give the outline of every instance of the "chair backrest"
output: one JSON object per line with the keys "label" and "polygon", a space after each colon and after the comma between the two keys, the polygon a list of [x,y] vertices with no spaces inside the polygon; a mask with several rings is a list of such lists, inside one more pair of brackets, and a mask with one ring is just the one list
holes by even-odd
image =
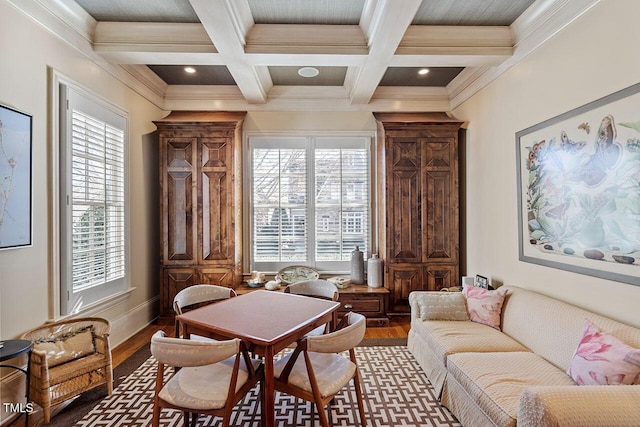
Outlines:
{"label": "chair backrest", "polygon": [[151,353],[158,362],[167,365],[177,367],[188,367],[208,365],[219,362],[237,354],[240,350],[240,339],[235,339],[220,341],[201,341],[167,337],[163,330],[155,333],[151,339]]}
{"label": "chair backrest", "polygon": [[320,279],[316,280],[303,281],[290,284],[285,288],[284,292],[300,295],[324,298],[334,301],[337,301],[339,296],[337,287],[329,281]]}
{"label": "chair backrest", "polygon": [[306,338],[307,350],[312,352],[329,353],[337,353],[351,349],[358,345],[364,337],[366,330],[366,317],[358,313],[350,312],[345,315],[348,320],[346,326],[341,329],[327,334],[315,336],[310,336]]}
{"label": "chair backrest", "polygon": [[62,321],[47,323],[34,328],[22,334],[21,338],[33,341],[49,338],[55,336],[60,336],[66,334],[71,334],[82,329],[90,328],[95,335],[100,336],[108,336],[110,332],[110,322],[106,319],[95,317],[83,317],[79,318],[66,319]]}
{"label": "chair backrest", "polygon": [[198,304],[209,302],[212,302],[236,296],[236,292],[231,288],[216,285],[206,284],[199,284],[190,286],[180,291],[174,298],[174,310],[178,316],[183,313],[183,308]]}

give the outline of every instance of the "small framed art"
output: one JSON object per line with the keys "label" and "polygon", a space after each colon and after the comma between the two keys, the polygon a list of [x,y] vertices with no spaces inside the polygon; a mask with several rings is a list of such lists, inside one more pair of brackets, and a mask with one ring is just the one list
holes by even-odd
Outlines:
{"label": "small framed art", "polygon": [[477,287],[483,288],[484,289],[488,289],[488,278],[480,275],[476,275],[475,277],[475,281],[474,285]]}

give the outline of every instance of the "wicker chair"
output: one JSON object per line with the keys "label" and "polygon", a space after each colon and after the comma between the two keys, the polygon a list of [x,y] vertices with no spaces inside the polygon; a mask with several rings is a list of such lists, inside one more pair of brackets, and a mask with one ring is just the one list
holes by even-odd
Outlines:
{"label": "wicker chair", "polygon": [[[326,427],[330,425],[324,408],[353,378],[362,427],[366,427],[366,422],[359,373],[354,349],[363,339],[366,329],[366,318],[361,314],[350,312],[343,318],[339,327],[346,324],[343,328],[324,335],[307,337],[301,340],[295,350],[278,361],[274,364],[275,380],[275,389],[308,401],[315,403],[320,418],[321,426]],[[349,360],[339,353],[349,350]]]}
{"label": "wicker chair", "polygon": [[42,407],[44,415],[44,423],[49,424],[51,417],[51,407],[62,402],[101,385],[106,383],[108,395],[112,394],[113,386],[112,359],[109,341],[110,323],[102,318],[87,317],[66,320],[42,325],[24,333],[21,338],[35,342],[30,361],[30,399]]}

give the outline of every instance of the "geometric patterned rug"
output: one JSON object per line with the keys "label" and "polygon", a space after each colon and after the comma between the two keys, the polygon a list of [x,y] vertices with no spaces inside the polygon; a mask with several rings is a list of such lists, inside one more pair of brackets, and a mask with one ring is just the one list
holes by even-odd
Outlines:
{"label": "geometric patterned rug", "polygon": [[[429,381],[405,346],[356,347],[368,427],[460,426],[456,419],[436,399]],[[82,419],[74,426],[81,427],[116,426],[151,426],[156,367],[156,361],[151,357],[117,387],[111,396],[105,397]],[[276,427],[301,426],[313,427],[320,424],[313,404],[276,391]],[[351,383],[339,393],[331,406],[330,415],[334,427],[351,427],[360,425],[354,388]],[[260,410],[258,402],[258,390],[256,386],[235,408],[231,420],[232,426],[260,427]],[[162,409],[159,426],[166,427],[182,426],[183,419],[181,411]],[[197,426],[221,426],[221,418],[200,415]]]}

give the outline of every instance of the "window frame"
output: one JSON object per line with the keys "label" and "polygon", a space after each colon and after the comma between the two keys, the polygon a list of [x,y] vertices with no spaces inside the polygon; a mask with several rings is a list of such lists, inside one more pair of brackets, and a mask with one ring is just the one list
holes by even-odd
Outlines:
{"label": "window frame", "polygon": [[[369,202],[368,212],[369,220],[369,227],[367,241],[367,255],[376,251],[375,245],[377,233],[376,198],[377,190],[375,177],[377,164],[376,141],[376,132],[348,131],[296,131],[260,132],[246,131],[243,137],[243,168],[246,172],[243,181],[243,193],[246,197],[243,206],[243,227],[245,231],[242,245],[247,249],[243,251],[243,264],[245,268],[244,274],[257,270],[268,273],[274,273],[287,266],[307,263],[303,262],[273,262],[266,268],[257,267],[253,259],[253,187],[253,147],[252,140],[259,138],[273,140],[295,141],[299,142],[311,140],[336,140],[342,138],[365,139],[369,158],[369,164],[367,176],[368,180]],[[324,274],[344,274],[350,272],[349,260],[343,261],[318,261],[314,264],[308,265]],[[307,232],[311,233],[308,237],[308,251],[315,251],[315,223],[312,218],[308,218]],[[313,167],[308,168],[307,184],[309,193],[314,186],[315,172]],[[315,211],[315,198],[307,201],[308,209]],[[306,164],[313,163],[309,158]]]}
{"label": "window frame", "polygon": [[[52,208],[51,270],[50,283],[51,294],[50,311],[54,320],[80,315],[94,315],[126,300],[133,289],[130,283],[130,241],[129,230],[130,208],[129,185],[129,155],[130,137],[129,132],[130,120],[128,112],[84,87],[55,70],[49,69],[50,75],[51,123],[51,174],[50,201]],[[65,271],[70,271],[71,262],[66,237],[70,225],[71,211],[66,212],[66,192],[61,186],[70,184],[70,171],[64,160],[70,155],[62,150],[70,150],[71,143],[65,143],[69,131],[67,119],[71,117],[67,112],[67,94],[72,91],[79,96],[123,120],[124,146],[124,276],[114,284],[102,284],[83,291],[82,303],[78,304],[67,298],[68,292],[72,292],[72,282],[64,279]]]}

